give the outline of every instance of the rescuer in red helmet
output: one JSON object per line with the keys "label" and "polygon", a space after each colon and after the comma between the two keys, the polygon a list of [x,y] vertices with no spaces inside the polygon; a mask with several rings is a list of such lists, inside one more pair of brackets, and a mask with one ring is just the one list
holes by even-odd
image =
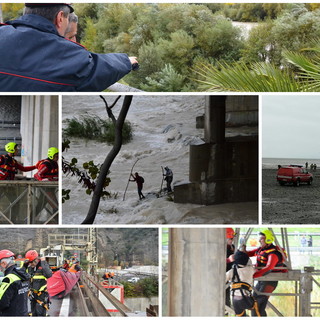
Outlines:
{"label": "rescuer in red helmet", "polygon": [[52,272],[48,264],[45,260],[40,260],[37,250],[30,250],[26,252],[25,258],[27,259],[26,264],[27,272],[30,274],[31,278],[29,297],[31,301],[31,310],[32,316],[46,316],[46,313],[49,308],[49,296],[47,290],[47,278],[50,278],[52,276]]}
{"label": "rescuer in red helmet", "polygon": [[14,258],[14,253],[8,250],[0,250],[0,269],[4,274],[5,276],[2,280],[0,287],[0,316],[6,317],[7,316],[28,316],[28,309],[27,305],[28,297],[28,281],[31,277],[27,274],[26,274],[24,269],[17,269],[15,265]]}

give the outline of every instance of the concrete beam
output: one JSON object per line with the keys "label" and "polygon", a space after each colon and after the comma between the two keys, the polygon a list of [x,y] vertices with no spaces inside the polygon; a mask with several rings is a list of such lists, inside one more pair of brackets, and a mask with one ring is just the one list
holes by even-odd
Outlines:
{"label": "concrete beam", "polygon": [[225,274],[226,270],[225,259],[220,259],[226,255],[225,232],[225,228],[180,228],[178,229],[170,229],[169,252],[169,299],[168,304],[169,316],[204,316],[211,317],[224,316],[225,292]]}
{"label": "concrete beam", "polygon": [[225,130],[226,100],[226,96],[206,96],[205,115],[205,132],[204,139],[205,137],[205,142],[210,143],[223,143],[225,139]]}

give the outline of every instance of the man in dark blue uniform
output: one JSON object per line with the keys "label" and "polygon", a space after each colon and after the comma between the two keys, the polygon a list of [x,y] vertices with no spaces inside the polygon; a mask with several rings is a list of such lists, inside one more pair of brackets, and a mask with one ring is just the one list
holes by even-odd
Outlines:
{"label": "man in dark blue uniform", "polygon": [[0,287],[0,316],[4,317],[15,316],[28,316],[28,309],[27,305],[28,297],[28,281],[31,277],[27,274],[26,274],[24,269],[17,269],[14,262],[14,255],[11,251],[7,250],[0,250],[0,270],[4,272],[5,276],[2,280]]}
{"label": "man in dark blue uniform", "polygon": [[101,91],[113,84],[130,72],[133,64],[137,63],[136,58],[121,53],[99,54],[90,52],[78,43],[63,38],[68,26],[68,16],[74,10],[69,4],[36,4],[26,4],[24,15],[16,20],[7,22],[0,27],[0,92],[32,92],[89,91]]}

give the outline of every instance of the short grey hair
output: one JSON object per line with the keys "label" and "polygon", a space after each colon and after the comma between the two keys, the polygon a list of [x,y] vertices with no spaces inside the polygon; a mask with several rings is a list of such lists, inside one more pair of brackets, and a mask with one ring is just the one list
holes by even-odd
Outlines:
{"label": "short grey hair", "polygon": [[68,26],[65,32],[66,35],[69,31],[70,32],[71,27],[70,26],[71,23],[78,23],[78,16],[73,12],[69,14],[68,22],[69,22]]}
{"label": "short grey hair", "polygon": [[33,7],[25,7],[24,10],[24,15],[29,14],[35,14],[43,17],[47,19],[53,23],[57,15],[60,11],[62,11],[65,18],[70,14],[70,8],[66,5],[60,4],[62,5],[53,6]]}
{"label": "short grey hair", "polygon": [[68,17],[69,23],[78,23],[78,16],[73,12],[69,14],[69,19]]}

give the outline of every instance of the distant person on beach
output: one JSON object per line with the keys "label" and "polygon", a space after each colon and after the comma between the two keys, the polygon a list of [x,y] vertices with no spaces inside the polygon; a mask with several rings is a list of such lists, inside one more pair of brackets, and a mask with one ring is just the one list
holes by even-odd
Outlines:
{"label": "distant person on beach", "polygon": [[312,171],[316,171],[317,165],[315,164],[311,164],[310,167],[311,172]]}
{"label": "distant person on beach", "polygon": [[305,168],[308,169],[308,162],[305,163]]}
{"label": "distant person on beach", "polygon": [[145,198],[145,197],[142,193],[143,186],[144,180],[144,178],[137,173],[139,172],[136,172],[135,175],[131,174],[131,175],[133,178],[133,180],[128,180],[132,182],[136,181],[135,182],[137,183],[137,187],[139,198],[139,200],[141,200]]}

